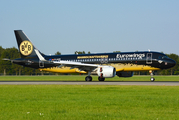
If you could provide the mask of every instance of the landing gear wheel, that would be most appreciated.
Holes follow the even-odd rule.
[[[151,69],[149,72],[151,76],[150,80],[152,81],[150,82],[154,82],[155,80],[154,76],[153,78],[153,73]]]
[[[90,76],[86,76],[85,80],[88,81],[92,81],[92,77]]]
[[[153,82],[155,81],[155,78],[151,77],[150,81],[151,79],[151,82]]]
[[[99,82],[100,81],[104,81],[106,79],[104,78],[98,77]]]

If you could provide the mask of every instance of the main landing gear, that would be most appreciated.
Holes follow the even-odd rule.
[[[92,77],[90,76],[86,76],[85,80],[88,81],[92,81]]]
[[[104,81],[106,79],[102,77],[98,77],[99,82],[100,81]]]
[[[85,80],[89,82],[90,81],[92,81],[92,77],[90,76],[86,76]],[[99,77],[98,78],[99,81],[104,81],[106,79],[102,77],[103,78]]]
[[[91,72],[88,72],[88,76],[86,76],[85,80],[88,81],[92,81],[92,77],[90,76],[91,74]]]
[[[92,73],[88,72],[88,76],[85,77],[85,80],[89,82],[90,81],[92,81],[92,77],[89,75]],[[98,77],[99,82],[100,81],[104,81],[106,79],[102,77]]]
[[[152,81],[150,82],[154,82],[155,80],[154,76],[153,78],[153,73],[151,69],[149,72],[151,76],[150,80]]]

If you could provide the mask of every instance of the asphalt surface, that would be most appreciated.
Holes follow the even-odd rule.
[[[94,81],[94,82],[78,81],[0,81],[0,85],[142,85],[159,86],[179,86],[179,82],[177,81],[157,81],[153,82],[147,81],[129,81],[125,82],[123,81],[113,81],[107,82],[109,81],[105,82],[106,81],[102,82]]]

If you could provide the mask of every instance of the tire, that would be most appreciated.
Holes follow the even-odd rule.
[[[154,82],[155,80],[156,79],[152,77],[150,78],[151,82]]]
[[[104,78],[98,77],[99,82],[100,81],[104,81],[106,79]]]
[[[89,82],[90,81],[92,81],[92,77],[90,76],[86,76],[85,80]]]

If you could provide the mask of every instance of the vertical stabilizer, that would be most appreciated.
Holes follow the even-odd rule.
[[[22,30],[14,30],[18,46],[21,56],[21,58],[32,57],[37,57],[41,60],[44,59],[42,55],[41,54],[37,49],[32,43],[28,37],[26,36]],[[38,57],[41,56],[41,59]],[[37,54],[38,52],[38,56]]]

